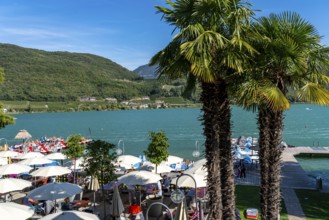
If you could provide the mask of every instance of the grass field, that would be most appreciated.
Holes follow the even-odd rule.
[[[260,194],[259,187],[255,186],[236,185],[236,208],[240,211],[241,219],[248,219],[244,217],[244,213],[247,208],[257,208],[260,215]],[[280,219],[283,220],[288,220],[288,216],[285,207],[283,199],[281,203],[282,209],[280,215]],[[258,220],[259,219],[261,219],[259,214]]]
[[[325,220],[329,219],[329,192],[321,192],[316,190],[296,189],[295,191],[299,200],[305,215],[306,215],[307,220]],[[257,208],[260,212],[259,187],[255,186],[246,186],[236,185],[236,193],[237,197],[236,206],[240,212],[242,219],[246,219],[244,216],[244,211],[248,208]],[[288,220],[288,215],[285,207],[283,199],[281,204],[282,208],[280,215],[280,220]]]
[[[311,190],[297,189],[295,191],[300,202],[305,215],[306,215],[307,219],[308,220],[325,220],[329,219],[329,193],[320,192],[316,190]]]

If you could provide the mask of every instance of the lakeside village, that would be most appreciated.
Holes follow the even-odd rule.
[[[85,175],[83,168],[83,158],[76,159],[74,163],[61,152],[67,148],[64,139],[54,137],[50,138],[42,137],[42,138],[24,143],[10,146],[4,145],[0,147],[0,204],[14,206],[23,213],[21,218],[15,215],[15,219],[51,219],[60,214],[66,214],[68,210],[75,212],[79,212],[83,219],[95,219],[111,217],[121,217],[121,219],[144,219],[145,215],[156,218],[163,214],[165,218],[170,219],[177,213],[187,210],[185,219],[203,219],[207,214],[207,184],[206,179],[207,171],[204,167],[206,160],[188,161],[183,158],[171,155],[157,167],[146,159],[144,155],[137,156],[129,155],[119,155],[115,163],[117,180],[106,183],[101,183],[96,179]],[[232,139],[232,153],[234,157],[238,177],[245,177],[245,165],[258,163],[257,140],[250,137],[245,138]],[[258,210],[248,210],[248,216],[257,218]],[[163,206],[153,206],[153,202],[161,202],[168,210],[164,214],[162,210]],[[186,198],[187,209],[181,206],[183,198]],[[85,139],[80,144],[88,144],[93,140]],[[193,154],[200,155],[197,148]],[[21,129],[22,134],[27,132]],[[177,187],[183,190],[176,191]]]
[[[186,102],[181,100],[177,100],[168,98],[152,100],[148,96],[138,97],[129,100],[125,100],[120,102],[115,98],[107,98],[100,100],[96,99],[96,97],[81,97],[76,101],[66,102],[64,106],[61,102],[52,102],[54,103],[46,102],[19,101],[17,102],[3,101],[3,107],[5,107],[1,110],[5,113],[35,112],[70,111],[88,111],[95,110],[99,111],[104,110],[133,110],[152,109],[156,109],[184,107],[195,106],[196,104]]]

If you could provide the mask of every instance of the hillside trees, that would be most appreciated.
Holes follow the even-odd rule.
[[[0,129],[5,128],[5,126],[12,124],[14,124],[15,123],[14,118],[6,114],[3,108],[2,103],[0,103]],[[0,68],[0,84],[2,84],[4,80],[4,69],[2,68]]]

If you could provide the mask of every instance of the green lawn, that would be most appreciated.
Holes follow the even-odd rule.
[[[329,219],[329,193],[320,192],[316,190],[312,190],[296,189],[295,191],[299,200],[303,210],[308,220],[325,220]],[[237,197],[236,206],[240,212],[242,219],[246,219],[244,216],[244,211],[248,208],[257,208],[260,213],[259,187],[255,186],[236,185],[236,193]],[[288,220],[287,212],[285,208],[284,201],[282,201],[281,206],[282,206],[281,215],[281,220]]]
[[[236,206],[239,211],[242,219],[248,219],[244,217],[244,211],[248,208],[257,208],[259,213],[259,215],[258,219],[262,219],[260,217],[260,196],[259,187],[255,186],[236,185],[236,198],[237,196]],[[283,220],[288,220],[288,217],[287,212],[284,205],[283,199],[281,205],[282,207],[280,219]]]
[[[307,216],[307,220],[324,220],[329,219],[329,193],[322,193],[316,190],[309,190],[297,189],[295,191],[300,202],[305,215]]]

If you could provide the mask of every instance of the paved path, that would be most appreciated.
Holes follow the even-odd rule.
[[[286,208],[288,215],[289,220],[306,220],[306,217],[303,211],[297,196],[293,188],[281,188],[282,196],[283,194]]]

